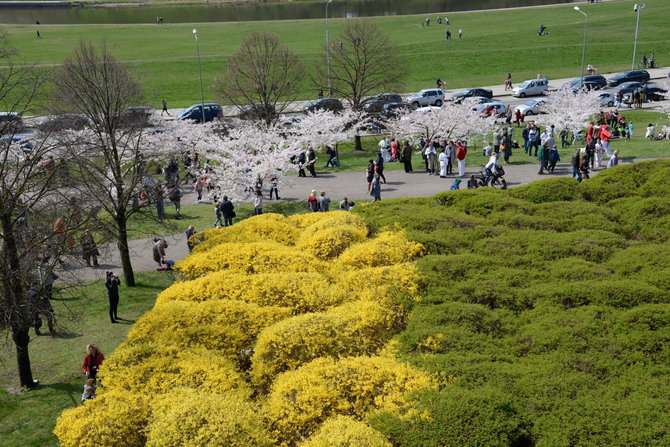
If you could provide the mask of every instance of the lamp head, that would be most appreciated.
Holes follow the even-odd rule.
[[[574,9],[576,11],[580,11],[580,8],[578,6],[574,6],[573,10]]]
[[[197,35],[197,31],[198,30],[194,29],[192,31],[194,35]]]

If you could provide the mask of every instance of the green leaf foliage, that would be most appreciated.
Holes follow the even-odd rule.
[[[625,165],[604,171],[581,183],[565,178],[549,179],[505,191],[486,189],[444,192],[432,198],[391,200],[356,209],[376,231],[401,226],[409,237],[424,244],[428,253],[416,263],[422,274],[422,300],[414,306],[405,331],[396,337],[396,351],[400,358],[434,374],[442,386],[415,396],[413,408],[400,415],[380,414],[370,422],[397,446],[496,446],[577,447],[670,446],[670,181],[670,159]]]

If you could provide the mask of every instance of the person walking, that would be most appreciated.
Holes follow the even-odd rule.
[[[167,113],[168,116],[170,116],[170,112],[169,114],[167,103],[165,99],[163,99],[162,102],[162,109],[161,116],[165,113]]]
[[[310,173],[311,177],[316,177],[315,166],[316,161],[317,159],[316,154],[313,148],[311,146],[308,148],[307,155],[307,161],[306,165],[308,170]]]
[[[214,228],[218,228],[223,226],[222,215],[219,202],[218,204],[217,202],[215,205],[215,221],[213,225]]]
[[[202,199],[202,195],[204,188],[204,182],[201,177],[198,177],[195,182],[194,185],[194,189],[197,194],[197,203],[200,203]]]
[[[120,284],[120,279],[109,270],[106,274],[106,280],[105,285],[107,289],[108,293],[109,307],[109,314],[111,323],[115,323],[119,320],[118,316],[117,311],[119,300],[119,294],[118,287]]]
[[[572,171],[572,177],[577,179],[578,183],[582,181],[582,178],[580,168],[580,154],[581,148],[577,147],[572,155],[571,161]]]
[[[99,252],[96,244],[91,234],[90,229],[86,229],[83,234],[81,238],[82,254],[82,258],[85,260],[88,267],[91,267],[91,261],[93,261],[93,266],[96,267],[99,265],[97,257],[99,256]]]
[[[553,173],[556,165],[560,160],[560,157],[559,152],[555,146],[551,148],[550,148],[549,152],[548,167],[548,172]]]
[[[263,202],[262,191],[258,188],[255,192],[255,197],[254,195],[253,203],[255,214],[256,215],[260,215],[262,214]]]
[[[511,72],[508,72],[505,82],[505,91],[512,89],[512,77]]]
[[[233,220],[236,216],[233,203],[229,200],[227,196],[224,195],[222,200],[219,205],[220,210],[224,220],[224,226],[227,227],[233,225]]]
[[[321,190],[319,198],[318,196],[319,211],[322,212],[328,212],[329,210],[329,206],[331,199],[327,197],[326,196],[326,192]]]
[[[539,168],[538,174],[543,176],[544,172],[545,164],[546,164],[548,157],[546,146],[543,143],[539,149],[537,157]]]
[[[465,142],[459,142],[456,152],[456,157],[458,161],[459,177],[465,176],[465,161],[467,153],[467,147]]]
[[[618,150],[615,150],[613,153],[612,157],[609,160],[607,164],[607,168],[611,168],[617,166],[618,164]]]
[[[371,184],[370,194],[373,198],[373,202],[380,201],[381,199],[381,186],[380,175],[377,173],[375,173]]]
[[[53,317],[54,311],[53,307],[48,296],[40,286],[40,281],[36,279],[33,280],[30,288],[26,294],[30,305],[33,311],[33,325],[36,335],[41,336],[40,328],[42,327],[42,315],[46,318],[49,331],[51,335],[55,334]]]
[[[280,198],[278,192],[278,179],[276,176],[271,178],[270,183],[270,200],[272,200],[274,194],[276,200],[280,200]]]
[[[409,143],[409,141],[405,140],[404,143],[401,154],[402,160],[404,164],[405,173],[409,173],[413,172],[411,159],[412,155],[412,149]]]
[[[375,165],[375,172],[379,174],[379,175],[385,184],[387,182],[383,173],[384,169],[384,160],[382,152],[379,152],[377,158],[374,163]]]
[[[463,31],[462,28],[459,28],[458,32],[459,36],[459,38],[462,38]]]
[[[174,186],[176,187],[170,192],[169,197],[169,198],[173,203],[175,207],[176,213],[175,211],[175,216],[176,218],[180,218],[180,206],[182,195],[182,193],[178,186]]]
[[[429,175],[435,175],[437,168],[437,151],[435,148],[435,143],[431,141],[428,145],[425,150],[425,154],[427,158],[428,164],[427,170]]]
[[[301,177],[306,177],[305,169],[306,161],[306,153],[303,151],[301,151],[298,156],[297,162],[298,164],[298,176]]]
[[[96,379],[98,370],[102,364],[105,358],[103,354],[99,349],[96,344],[92,343],[87,346],[87,355],[83,358],[82,368],[88,379]]]

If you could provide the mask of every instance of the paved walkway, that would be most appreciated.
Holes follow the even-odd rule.
[[[354,201],[370,200],[364,172],[324,173],[320,174],[317,170],[317,178],[299,178],[295,176],[286,179],[287,183],[279,189],[283,201],[301,201],[305,202],[311,190],[325,191],[332,200],[331,205],[335,210],[339,202],[345,196]],[[422,161],[418,155],[415,159],[415,172],[407,174],[403,170],[385,171],[387,183],[382,185],[381,193],[382,199],[409,197],[428,197],[447,190],[454,181],[455,175],[444,179],[421,172]],[[537,175],[537,163],[505,166],[505,177],[510,188],[526,184],[540,179],[567,176],[571,175],[571,167],[566,161],[557,165],[554,174]],[[88,280],[103,279],[105,271],[110,270],[121,273],[119,254],[115,244],[100,247],[103,253],[101,266],[97,268],[69,266],[68,272],[79,279]],[[147,238],[129,241],[134,272],[152,271],[157,267],[152,256],[153,238]],[[168,259],[178,261],[188,254],[183,232],[175,235],[164,236],[169,245],[167,252]],[[195,203],[195,194],[191,191],[185,191],[185,196],[181,203]],[[475,174],[482,168],[479,166],[466,166],[467,175]],[[629,163],[642,160],[622,160],[621,163]],[[602,168],[594,171],[592,176],[603,170]],[[189,223],[185,220],[182,226],[186,227]],[[523,154],[514,157],[527,157]]]

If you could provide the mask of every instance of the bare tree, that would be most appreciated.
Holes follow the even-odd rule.
[[[366,20],[347,21],[346,26],[332,43],[330,50],[330,78],[332,95],[345,99],[354,110],[360,110],[365,99],[371,95],[400,88],[403,80],[409,72],[407,65],[401,59],[396,47],[391,43],[389,35],[378,27],[374,22]],[[316,70],[315,84],[322,90],[328,90],[328,64],[326,51],[323,56],[322,62]],[[360,136],[356,135],[356,148],[361,150]]]
[[[278,36],[269,33],[253,32],[245,37],[238,51],[228,57],[226,75],[215,80],[214,89],[224,100],[231,102],[242,110],[245,106],[250,107],[249,114],[262,120],[268,125],[275,121],[278,113],[282,112],[290,101],[294,100],[298,92],[299,83],[303,77],[304,67],[298,56],[286,46],[280,43]]]
[[[147,202],[141,207],[138,198],[145,186],[147,158],[142,146],[145,133],[146,118],[142,113],[129,113],[128,107],[139,104],[142,99],[142,91],[138,78],[117,61],[105,48],[98,53],[91,44],[82,42],[54,75],[51,107],[54,112],[67,111],[85,115],[91,122],[91,128],[79,131],[65,132],[58,137],[71,163],[73,182],[72,189],[76,190],[80,197],[95,201],[110,218],[98,220],[99,227],[117,242],[126,286],[135,286],[135,281],[128,244],[128,222],[132,215],[144,212],[148,217]]]
[[[49,302],[54,261],[72,246],[73,232],[79,223],[67,215],[67,198],[57,182],[60,174],[55,160],[59,153],[59,147],[36,135],[28,139],[18,133],[22,130],[21,116],[32,109],[33,105],[39,102],[38,94],[47,80],[47,73],[28,67],[16,67],[11,64],[0,71],[0,107],[12,114],[0,123],[0,289],[0,328],[9,331],[15,348],[20,384],[26,387],[33,387],[36,383],[33,379],[29,351],[29,330],[34,324],[38,313],[46,314],[49,322],[49,330],[53,329],[51,306]],[[0,54],[8,54],[12,51],[1,50]],[[43,260],[39,272],[37,262]]]

